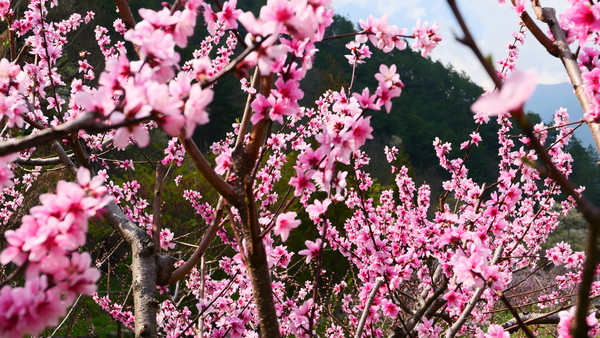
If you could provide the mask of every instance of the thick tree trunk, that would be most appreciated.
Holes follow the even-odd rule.
[[[247,255],[248,261],[246,265],[253,288],[253,294],[257,310],[260,328],[262,337],[280,337],[280,332],[275,308],[272,288],[270,271],[268,265],[265,249],[261,238],[253,240],[253,244],[248,246],[247,251]]]
[[[155,254],[150,236],[142,229],[129,220],[115,203],[111,202],[106,208],[105,216],[114,228],[120,232],[123,237],[130,245],[132,249],[132,264],[131,268],[133,276],[132,284],[133,290],[135,320],[135,337],[157,337],[157,323],[156,318],[158,306],[158,301],[156,297],[156,289],[157,281],[160,283],[168,281],[172,270],[173,259],[165,255],[159,255]]]
[[[157,270],[156,259],[151,246],[144,246],[143,241],[132,245],[132,256],[133,290],[135,321],[135,337],[156,337],[157,333],[157,324],[156,317],[158,306],[158,301],[156,297],[156,290]]]

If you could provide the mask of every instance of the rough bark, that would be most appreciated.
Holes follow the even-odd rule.
[[[527,325],[538,325],[551,324],[555,325],[559,323],[560,319],[557,312],[549,315],[540,313],[531,313],[529,314],[521,314],[520,316],[523,321]],[[502,327],[510,333],[514,333],[519,331],[520,327],[517,322],[514,318],[509,321],[503,324],[502,323]]]
[[[247,255],[248,261],[246,265],[253,288],[253,294],[256,304],[261,332],[261,337],[280,337],[279,327],[273,297],[270,272],[268,266],[266,254],[262,239],[258,238],[252,244],[247,246]]]
[[[106,208],[105,217],[130,245],[132,249],[132,264],[131,268],[133,276],[132,280],[135,318],[135,333],[136,337],[156,337],[157,333],[157,326],[156,317],[158,306],[158,301],[156,297],[156,288],[157,284],[164,284],[171,274],[173,269],[174,259],[164,254],[160,255],[154,253],[151,237],[142,229],[138,227],[126,217],[118,206],[112,201]]]
[[[573,88],[574,92],[580,103],[584,114],[589,112],[589,99],[584,91],[581,70],[577,62],[576,57],[570,49],[566,37],[565,33],[562,29],[556,16],[556,11],[552,8],[544,8],[536,7],[538,18],[547,23],[555,41],[554,43],[558,50],[558,56],[563,64]],[[600,150],[600,124],[596,121],[586,120],[592,134],[595,143],[596,149]]]
[[[245,263],[253,289],[253,294],[259,320],[260,331],[263,337],[280,337],[280,331],[273,296],[270,272],[263,240],[261,236],[253,190],[253,180],[252,173],[256,164],[260,160],[259,153],[266,134],[267,120],[263,119],[252,127],[248,143],[242,148],[242,141],[233,153],[233,166],[236,179],[236,199],[230,201],[239,211],[243,224],[241,229],[246,243]],[[273,82],[273,76],[260,77],[260,92],[264,95],[270,93]],[[246,110],[245,115],[250,114],[251,110]]]
[[[156,318],[158,306],[158,301],[156,297],[156,286],[166,284],[170,277],[174,268],[175,258],[165,254],[155,253],[151,237],[141,228],[137,226],[130,220],[125,215],[116,203],[112,201],[105,208],[104,216],[114,229],[118,231],[121,235],[130,245],[132,249],[132,265],[134,309],[135,317],[135,337],[157,337],[157,323]],[[76,174],[76,168],[58,141],[53,141],[53,145],[64,163],[72,174]]]
[[[135,333],[136,337],[157,337],[157,324],[156,317],[158,306],[158,301],[156,297],[156,285],[157,273],[156,262],[152,247],[142,241],[138,241],[132,245],[132,266],[133,280],[132,280],[134,304],[135,322]]]

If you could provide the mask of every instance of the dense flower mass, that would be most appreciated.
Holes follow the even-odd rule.
[[[600,4],[592,2],[580,0],[570,0],[570,5],[561,18],[561,26],[567,31],[569,42],[573,42],[577,41],[578,47],[581,51],[578,56],[578,63],[583,75],[583,83],[585,91],[589,100],[588,107],[584,107],[585,114],[585,118],[589,120],[596,120],[600,118],[600,78],[598,74],[598,56],[600,53],[597,42],[600,31]]]
[[[517,289],[539,270],[551,264],[561,269],[538,291],[530,292],[518,309],[531,306],[543,310],[565,305],[584,278],[581,271],[587,257],[563,242],[543,251],[548,235],[559,225],[559,217],[574,208],[582,188],[561,201],[560,178],[573,172],[573,158],[566,150],[573,131],[566,109],[557,109],[552,124],[533,126],[534,135],[516,137],[509,113],[519,112],[536,87],[535,75],[514,70],[525,33],[526,19],[518,28],[496,75],[503,87],[483,95],[473,105],[475,129],[457,146],[432,137],[432,148],[444,173],[440,188],[418,183],[402,158],[401,147],[385,147],[385,160],[372,160],[364,148],[376,135],[372,121],[376,115],[392,114],[395,102],[416,75],[397,64],[373,64],[373,53],[410,50],[425,59],[442,40],[438,24],[418,21],[412,30],[389,24],[387,17],[361,19],[359,32],[325,37],[334,18],[330,0],[269,0],[255,13],[240,9],[236,0],[211,3],[200,0],[164,2],[159,9],[140,9],[137,23],[128,14],[126,1],[118,1],[120,17],[108,28],[97,25],[93,29],[102,63],[83,50],[66,77],[60,66],[73,33],[94,21],[94,13],[74,14],[54,23],[49,14],[59,1],[31,0],[18,17],[10,1],[0,0],[0,18],[10,24],[9,45],[24,42],[23,52],[33,55],[32,62],[15,57],[0,59],[0,225],[8,227],[41,173],[58,164],[77,174],[75,182],[59,181],[54,192],[41,194],[39,204],[22,217],[19,227],[5,232],[6,245],[0,254],[3,271],[25,273],[22,287],[8,276],[0,289],[0,336],[38,335],[46,326],[55,326],[80,294],[89,296],[116,321],[145,335],[230,337],[287,336],[348,337],[363,329],[370,336],[447,336],[507,337],[495,314],[509,312],[502,293]],[[592,1],[572,0],[560,20],[570,43],[579,43],[577,59],[587,102],[585,118],[592,121],[600,118],[599,5]],[[106,210],[120,244],[126,242],[132,249],[116,266],[133,270],[132,292],[138,313],[131,312],[128,293],[122,303],[96,290],[102,264],[111,254],[93,263],[91,254],[84,252],[89,220]],[[308,100],[303,84],[324,41],[343,37],[353,78]],[[216,85],[233,73],[238,78],[246,106],[224,139],[205,147],[197,146],[193,137],[219,113]],[[468,154],[490,138],[482,129],[494,123],[498,145],[497,175],[485,183],[474,180]],[[558,312],[557,334],[568,338],[577,313],[573,310]],[[368,166],[388,166],[392,180],[386,185],[372,178]],[[375,73],[358,89],[353,77],[367,63]],[[557,172],[548,178],[531,164],[548,154],[547,167]],[[512,8],[521,19],[527,12],[525,2],[516,0]],[[169,255],[181,257],[170,276],[172,266],[161,265]],[[600,296],[600,283],[592,278],[590,298]],[[600,327],[593,313],[586,318],[594,335]],[[529,149],[535,136],[548,149]],[[199,40],[197,22],[203,22],[208,34]],[[145,178],[148,171],[157,171],[153,181]],[[181,197],[182,204],[172,205],[171,200]],[[165,210],[183,214],[172,218]],[[184,52],[195,48],[187,61]]]
[[[75,250],[85,244],[85,236],[88,229],[88,219],[96,215],[110,199],[105,196],[107,190],[102,184],[102,179],[98,177],[91,178],[88,169],[80,169],[77,176],[77,183],[59,181],[55,194],[44,194],[40,196],[41,205],[32,208],[29,215],[23,217],[21,227],[16,230],[8,230],[5,234],[8,245],[0,254],[0,263],[5,264],[12,263],[25,270],[27,277],[24,287],[13,287],[6,285],[0,289],[0,335],[16,337],[26,334],[35,334],[48,325],[56,325],[59,318],[65,314],[67,309],[74,301],[77,294],[91,295],[96,289],[96,282],[100,276],[99,271],[92,267],[91,257],[88,252],[80,253]]]

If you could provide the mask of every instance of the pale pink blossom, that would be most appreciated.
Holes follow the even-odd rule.
[[[286,212],[281,214],[277,216],[275,223],[275,227],[273,229],[274,234],[281,236],[282,241],[286,241],[289,236],[289,232],[300,225],[301,221],[297,219],[297,212]]]
[[[212,89],[202,89],[198,83],[191,86],[188,100],[185,105],[184,114],[186,118],[185,129],[186,127],[186,137],[188,138],[192,136],[196,126],[205,124],[209,122],[209,117],[206,109],[208,105],[212,100],[214,95]]]
[[[516,70],[504,81],[501,89],[483,95],[471,106],[471,110],[475,113],[486,114],[490,116],[494,116],[505,113],[521,109],[524,104],[534,92],[536,85],[536,76],[534,72],[530,72],[524,73]]]

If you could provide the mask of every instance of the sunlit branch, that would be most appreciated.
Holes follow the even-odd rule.
[[[384,280],[382,276],[375,279],[375,283],[371,291],[367,300],[360,319],[358,325],[356,332],[354,336],[356,338],[362,337],[362,332],[371,306],[378,291],[379,287],[383,284]]]
[[[525,325],[519,314],[516,310],[511,304],[509,300],[505,297],[502,291],[496,290],[494,290],[497,296],[500,298],[507,308],[511,313],[516,321],[527,337],[531,338],[535,337],[534,335],[528,327],[529,326]]]

